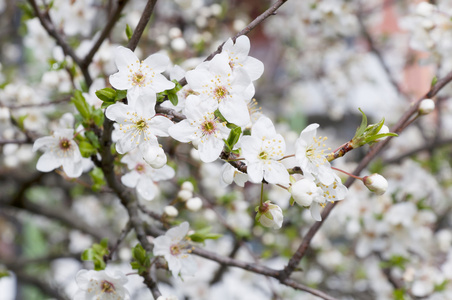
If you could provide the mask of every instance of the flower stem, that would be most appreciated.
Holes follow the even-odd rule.
[[[349,176],[362,181],[364,179],[358,176],[356,176],[343,170],[333,167],[330,167],[335,170],[343,173]]]

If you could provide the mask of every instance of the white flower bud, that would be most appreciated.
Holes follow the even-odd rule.
[[[423,115],[425,115],[431,113],[435,108],[435,102],[431,99],[425,99],[421,101],[419,105],[419,113]]]
[[[383,124],[378,133],[379,134],[389,133],[390,131],[388,126],[384,125]],[[386,139],[388,137],[386,136],[381,138],[380,138],[375,141],[381,141]]]
[[[281,208],[277,205],[273,204],[269,201],[268,201],[262,205],[259,212],[260,216],[258,220],[264,227],[270,227],[274,229],[278,229],[282,227],[283,219],[283,214]]]
[[[292,184],[291,188],[289,190],[293,198],[299,205],[304,206],[310,206],[314,199],[319,193],[319,187],[315,183],[315,182],[309,179],[305,178]]]
[[[186,205],[187,209],[188,209],[191,211],[195,212],[201,209],[202,205],[202,200],[198,197],[194,197],[187,200]]]
[[[194,191],[194,187],[192,183],[190,181],[186,181],[182,183],[181,188],[182,190],[186,190],[192,192]]]
[[[178,210],[173,206],[165,206],[164,208],[164,212],[167,216],[172,217],[176,217],[178,214]]]
[[[371,175],[363,177],[363,182],[366,187],[371,191],[378,195],[381,195],[385,193],[387,189],[388,185],[388,183],[386,179],[382,176],[379,174],[375,173]]]
[[[421,2],[417,5],[416,10],[416,14],[417,14],[424,17],[430,17],[436,9],[436,6],[431,4],[427,2]]]
[[[180,200],[184,201],[184,202],[193,197],[193,193],[192,192],[188,190],[183,189],[179,191],[177,196]]]
[[[146,163],[150,165],[151,167],[155,169],[159,169],[163,167],[166,163],[167,162],[167,158],[162,147],[154,145],[147,143],[145,143],[141,148],[141,152]]]

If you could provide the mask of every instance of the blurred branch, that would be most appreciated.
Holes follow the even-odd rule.
[[[78,56],[76,55],[74,51],[69,45],[57,31],[53,23],[48,14],[44,15],[41,12],[35,0],[28,0],[33,9],[41,24],[49,35],[54,38],[57,43],[63,50],[64,54],[72,58],[75,63],[79,66],[81,66],[82,62]],[[92,79],[87,68],[81,68],[83,75],[88,86],[90,86],[92,82]]]
[[[42,276],[39,277],[30,275],[23,271],[23,268],[14,268],[7,265],[5,266],[14,273],[21,282],[32,285],[38,288],[42,292],[52,298],[60,300],[68,300],[70,299],[63,291],[62,287],[58,287],[54,286],[40,278],[44,277]]]
[[[312,239],[325,221],[334,207],[338,202],[333,203],[329,203],[323,211],[322,214],[322,220],[314,223],[310,228],[304,237],[300,245],[286,266],[281,272],[279,279],[283,281],[290,277],[290,276],[299,264],[309,246]],[[441,79],[422,97],[412,104],[408,110],[404,113],[397,123],[391,128],[390,132],[392,132],[400,134],[406,126],[412,123],[412,117],[416,117],[418,114],[418,108],[421,101],[427,98],[433,97],[447,84],[452,80],[452,72],[451,72]],[[353,172],[354,175],[359,175],[362,170],[385,148],[393,137],[389,136],[385,140],[381,141],[372,148],[362,160]],[[345,183],[345,186],[350,187],[355,180],[353,177],[349,177]]]
[[[80,63],[80,67],[87,69],[91,62],[94,56],[104,41],[109,35],[112,30],[119,19],[121,15],[122,11],[129,0],[117,0],[117,6],[100,35],[91,49],[84,59]]]

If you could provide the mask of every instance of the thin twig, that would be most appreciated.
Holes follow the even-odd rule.
[[[130,50],[134,51],[137,46],[140,39],[150,19],[154,9],[155,3],[156,5],[157,0],[149,0],[146,5],[144,9],[143,13],[139,21],[127,46]]]
[[[282,6],[288,0],[278,0],[269,8],[263,13],[257,17],[251,22],[242,30],[233,37],[232,36],[232,41],[235,42],[238,37],[242,35],[246,35],[251,31],[257,26],[270,16],[275,15],[280,6]],[[224,41],[217,49],[217,50],[210,54],[204,61],[210,61],[214,56],[222,51],[223,46],[225,43]],[[182,86],[186,85],[187,83],[186,79],[184,76],[179,82]]]

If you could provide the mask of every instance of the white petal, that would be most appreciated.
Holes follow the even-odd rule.
[[[109,81],[111,85],[111,86],[118,90],[127,90],[133,87],[132,83],[128,77],[128,73],[124,72],[118,72],[109,76]]]
[[[238,126],[244,126],[251,122],[248,108],[246,104],[242,99],[232,98],[225,101],[222,101],[219,106],[220,113],[225,117],[225,119],[229,122],[234,124]]]
[[[168,133],[168,129],[174,125],[174,123],[166,117],[157,115],[149,122],[150,129],[152,133],[156,136],[166,137],[169,136]]]
[[[187,120],[182,120],[182,121],[176,124],[175,124],[168,129],[170,136],[179,141],[185,143],[191,142],[193,140],[194,136],[193,136],[196,129],[196,127],[191,126],[189,121]]]
[[[135,188],[136,187],[141,176],[138,172],[134,171],[130,171],[132,172],[127,173],[121,177],[121,182],[126,186],[131,188]]]
[[[150,86],[154,91],[158,93],[163,91],[172,89],[175,87],[175,83],[168,80],[167,78],[160,74],[155,74],[155,75]]]
[[[154,182],[146,176],[143,176],[138,183],[136,187],[137,191],[140,195],[142,197],[146,200],[150,201],[154,199],[158,191],[158,190]]]
[[[277,162],[275,161],[271,161],[269,166],[265,164],[266,168],[264,170],[264,178],[268,183],[288,185],[289,183],[289,174],[287,170],[282,163]]]
[[[165,71],[168,67],[170,63],[170,59],[165,55],[158,53],[151,55],[144,60],[143,63],[149,66],[151,70],[157,73],[161,73]]]
[[[133,66],[135,68],[131,69],[134,70],[138,68],[140,63],[138,58],[130,49],[120,46],[115,49],[114,53],[115,57],[115,63],[117,67],[120,72],[124,72],[126,75],[128,72],[128,68]]]
[[[261,61],[257,59],[252,57],[248,57],[245,62],[243,67],[246,72],[249,76],[252,81],[256,80],[260,78],[264,71],[264,65]]]
[[[259,160],[258,157],[260,150],[261,152],[261,148],[262,142],[258,138],[251,136],[242,136],[240,140],[242,150],[242,154],[246,161],[249,162],[256,162]]]
[[[75,178],[80,177],[83,172],[83,166],[81,161],[79,162],[75,162],[71,160],[73,159],[67,158],[69,159],[64,159],[62,164],[64,172],[65,172],[68,177]]]
[[[38,171],[45,172],[49,172],[61,166],[61,161],[53,155],[50,153],[44,153],[39,159],[36,167]]]
[[[320,205],[316,204],[318,203],[313,202],[311,205],[310,210],[312,218],[317,221],[321,221],[322,220],[320,212]]]
[[[215,161],[219,156],[224,146],[224,141],[221,139],[216,138],[212,136],[197,145],[199,146],[198,147],[200,158],[203,162],[207,163]]]
[[[277,134],[276,133],[275,128],[272,122],[269,118],[265,116],[261,116],[252,127],[252,136],[254,136],[260,139],[264,138],[265,136],[265,139],[270,139],[274,138]]]
[[[34,152],[41,148],[45,147],[46,149],[49,148],[50,145],[53,145],[58,143],[58,139],[54,137],[50,136],[46,136],[46,137],[37,138],[33,145],[33,152]]]
[[[254,163],[252,163],[247,166],[247,171],[249,178],[250,181],[254,183],[259,183],[262,181],[264,173],[262,163],[258,162]]]
[[[165,235],[171,238],[172,243],[177,243],[183,239],[186,235],[188,232],[189,227],[189,223],[185,221],[178,226],[172,228],[167,231]]]

